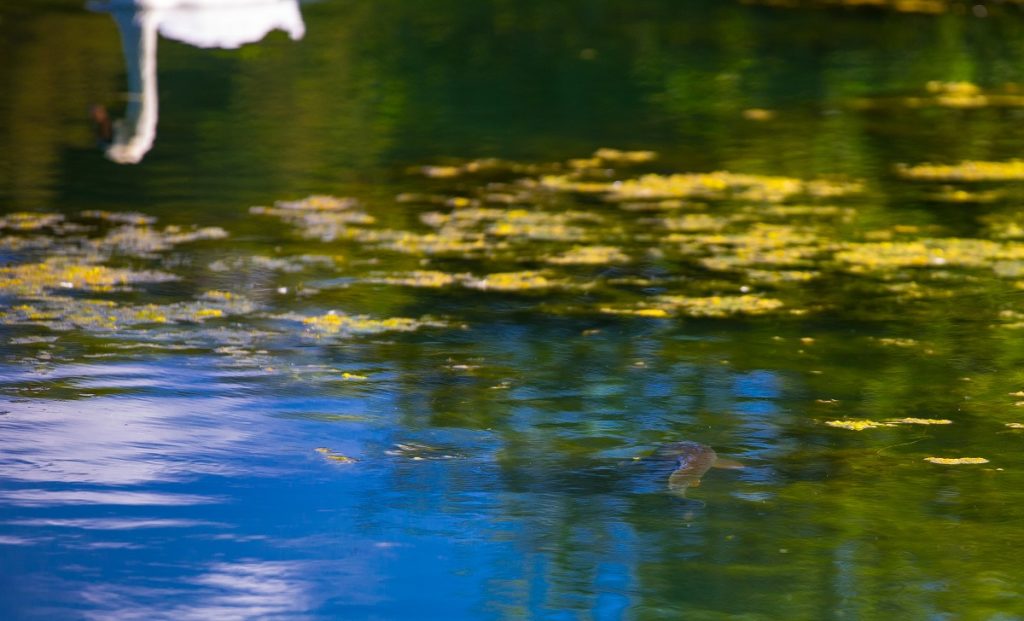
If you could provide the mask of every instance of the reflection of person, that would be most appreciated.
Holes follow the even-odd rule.
[[[272,30],[283,29],[294,40],[301,39],[305,30],[297,0],[110,0],[106,2],[89,2],[89,10],[108,12],[113,16],[121,33],[128,83],[128,103],[124,119],[111,122],[104,108],[96,105],[92,111],[92,117],[109,159],[119,163],[138,163],[152,147],[155,138],[158,115],[156,59],[156,34],[197,47],[230,49],[261,40]]]

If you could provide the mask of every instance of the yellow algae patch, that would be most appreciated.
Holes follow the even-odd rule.
[[[501,216],[485,229],[489,235],[506,238],[516,238],[532,240],[559,241],[572,241],[585,239],[586,231],[573,223],[584,221],[598,223],[603,220],[599,215],[576,211],[556,213],[515,209],[501,212]]]
[[[913,241],[866,242],[845,244],[842,250],[835,254],[836,261],[846,264],[850,271],[881,270],[914,267],[941,267],[946,266],[969,267],[987,267],[997,260],[1024,259],[1024,244],[1004,243],[981,239],[955,238],[925,238]]]
[[[769,313],[783,307],[783,301],[752,294],[734,296],[717,296],[699,297],[677,296],[658,296],[651,302],[636,306],[603,306],[598,309],[600,313],[659,318],[680,315],[698,318],[721,318],[738,315],[756,315]]]
[[[330,311],[323,315],[301,318],[301,322],[311,331],[317,334],[329,335],[348,334],[371,334],[389,331],[413,331],[428,325],[442,325],[434,321],[399,317],[382,319],[373,319],[366,316],[341,314],[334,311]],[[295,316],[286,316],[282,318],[291,319]]]
[[[237,298],[229,302],[220,303],[220,307],[211,307],[210,303],[203,305],[197,302],[181,302],[163,305],[150,304],[142,305],[120,305],[113,301],[71,298],[56,296],[43,296],[39,305],[16,305],[8,312],[0,315],[0,324],[32,324],[45,326],[57,330],[65,330],[75,327],[90,329],[110,330],[142,324],[165,324],[175,322],[201,322],[207,319],[251,312],[255,307],[248,300]]]
[[[417,255],[445,255],[466,256],[486,250],[493,250],[501,246],[493,244],[488,244],[483,237],[462,237],[443,235],[418,235],[410,233],[401,235],[392,241],[383,243],[381,247],[403,253]]]
[[[52,227],[63,222],[64,218],[62,215],[53,213],[19,212],[15,212],[0,218],[0,230],[4,229],[8,229],[16,231],[35,231],[44,228]]]
[[[103,210],[87,210],[80,213],[81,217],[85,218],[102,220],[108,222],[126,224],[134,226],[143,226],[150,225],[156,222],[157,218],[137,212],[114,212]]]
[[[218,290],[208,290],[201,295],[200,299],[215,301],[220,301],[227,302],[241,298],[237,294],[230,292]]]
[[[742,272],[749,282],[764,285],[778,285],[788,283],[798,283],[807,282],[821,277],[821,272],[805,270],[771,270],[747,269]],[[706,261],[701,262],[710,268],[714,264]]]
[[[130,317],[134,322],[145,323],[165,323],[169,320],[160,307],[153,305],[134,308],[130,312]]]
[[[420,173],[427,177],[436,178],[453,178],[462,174],[463,172],[462,168],[454,166],[424,166],[419,169]]]
[[[465,286],[470,288],[484,290],[509,291],[540,290],[560,286],[564,283],[550,279],[542,273],[537,271],[521,271],[519,272],[504,272],[491,274],[483,277],[467,281]]]
[[[153,271],[138,272],[125,269],[105,267],[101,265],[67,263],[56,259],[40,263],[26,264],[0,268],[0,290],[23,296],[41,295],[46,289],[77,289],[93,291],[109,291],[115,288],[139,282],[164,282],[177,279],[169,274]]]
[[[326,241],[350,238],[358,233],[352,232],[350,227],[375,224],[376,220],[359,208],[359,203],[355,199],[347,197],[319,196],[311,196],[297,201],[277,201],[273,207],[259,206],[249,207],[250,214],[277,217],[298,227],[305,238]]]
[[[602,265],[614,263],[626,263],[630,261],[630,257],[617,247],[609,246],[576,246],[561,254],[543,259],[546,263],[558,265]]]
[[[324,447],[319,447],[314,449],[318,453],[322,455],[326,459],[335,462],[347,464],[356,463],[357,459],[335,452],[334,450]]]
[[[897,166],[896,171],[899,176],[908,179],[925,181],[962,182],[991,181],[1024,181],[1024,161],[1020,160],[999,161],[972,161],[968,160],[955,165],[949,165],[925,163],[912,166],[902,164]]]
[[[1000,108],[1020,107],[1024,105],[1024,97],[1019,92],[1019,87],[1014,84],[1007,84],[998,89],[986,91],[976,84],[965,81],[930,81],[925,84],[924,94],[898,98],[864,98],[855,100],[852,105],[858,109],[877,109],[898,106],[913,108],[941,107],[957,109]]]
[[[862,431],[868,429],[893,426],[892,423],[882,422],[862,419],[860,420],[836,420],[826,421],[824,424],[828,426],[855,431]]]
[[[88,241],[97,252],[112,251],[139,256],[147,256],[169,249],[178,244],[204,240],[217,240],[227,238],[227,232],[219,227],[187,228],[176,226],[168,226],[161,230],[145,226],[134,226],[126,225],[111,229],[103,238]]]
[[[442,288],[463,282],[472,277],[468,274],[455,274],[439,271],[421,270],[407,272],[367,277],[366,282],[381,284],[428,288]]]
[[[666,310],[662,308],[626,308],[602,307],[598,310],[602,313],[653,318],[666,318],[670,317],[670,313]]]
[[[769,313],[778,310],[785,304],[780,300],[751,294],[731,296],[690,297],[686,296],[661,296],[657,298],[658,305],[668,310],[694,317],[725,317],[733,315],[756,315]]]
[[[653,161],[658,157],[655,151],[626,151],[609,148],[600,148],[594,154],[595,159],[609,162],[630,164],[633,163],[641,163]]]
[[[870,339],[881,345],[905,348],[909,348],[916,347],[919,343],[917,340],[908,338],[901,338],[882,337]]]
[[[774,119],[776,115],[775,111],[761,108],[750,108],[742,111],[742,116],[745,120],[761,122],[768,121]]]
[[[692,232],[703,231],[717,231],[723,229],[731,223],[731,219],[726,217],[717,216],[713,216],[706,214],[699,213],[695,214],[690,214],[662,219],[658,221],[663,227],[670,231]]]
[[[565,175],[548,175],[539,179],[542,186],[554,190],[587,193],[605,193],[613,201],[648,199],[692,198],[753,200],[768,202],[781,202],[795,196],[827,197],[842,196],[861,191],[862,187],[860,183],[819,180],[806,181],[789,177],[754,175],[720,171],[708,173],[686,173],[667,175],[650,174],[634,179],[610,182],[588,181]]]
[[[215,318],[224,317],[224,311],[216,308],[201,308],[194,311],[192,315],[197,319]]]
[[[949,465],[980,464],[989,463],[989,459],[978,457],[948,458],[938,457],[926,457],[924,460],[934,464]]]
[[[952,424],[952,421],[947,419],[930,419],[922,418],[906,417],[904,418],[887,420],[887,422],[895,424],[931,425],[947,425]]]
[[[274,206],[279,209],[288,210],[311,211],[335,211],[348,210],[358,206],[358,201],[350,197],[339,197],[328,195],[312,195],[301,200],[289,201],[277,201]]]
[[[942,186],[937,193],[933,194],[928,197],[931,201],[950,203],[980,204],[989,203],[1005,198],[1006,193],[1000,190],[970,191],[960,188],[949,186]]]
[[[561,166],[550,164],[524,164],[492,158],[482,158],[455,165],[430,165],[414,167],[410,172],[434,179],[452,179],[468,174],[491,173],[500,173],[509,174],[518,173],[533,174],[545,169],[549,170]]]
[[[428,212],[421,215],[420,220],[429,226],[439,228],[450,225],[460,229],[473,227],[484,221],[497,221],[510,212],[506,209],[489,207],[466,207],[455,209],[449,213],[433,212]]]

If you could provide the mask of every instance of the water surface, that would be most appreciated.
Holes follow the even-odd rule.
[[[990,6],[983,18],[957,2],[939,14],[838,6],[783,8],[727,2],[320,2],[301,5],[304,35],[296,41],[280,30],[237,49],[204,48],[163,36],[157,46],[159,118],[153,143],[137,165],[111,162],[96,141],[89,110],[103,104],[114,119],[128,115],[129,76],[115,19],[72,2],[53,1],[1,8],[0,155],[0,615],[7,619],[545,619],[1021,619],[1022,432],[1024,235],[1017,158],[1024,148],[1024,21],[1013,3]],[[679,440],[702,442],[746,468],[710,471],[682,499],[642,466],[642,457]],[[929,172],[914,165],[998,162],[994,173],[979,165]],[[979,464],[934,464],[925,458],[984,458]]]

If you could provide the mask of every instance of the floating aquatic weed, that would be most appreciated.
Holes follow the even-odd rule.
[[[912,241],[847,243],[834,256],[835,260],[853,272],[879,271],[906,268],[937,267],[969,267],[973,268],[990,266],[997,260],[1024,259],[1024,244],[1004,243],[980,239],[958,238],[924,238]]]
[[[209,270],[215,272],[247,273],[253,270],[266,270],[287,273],[297,273],[312,268],[334,268],[345,261],[344,256],[311,255],[273,257],[259,255],[249,256],[239,256],[216,260],[208,265]]]
[[[825,425],[836,428],[845,429],[855,431],[861,431],[869,429],[895,426],[891,423],[862,419],[860,420],[835,420],[825,421]]]
[[[838,219],[842,221],[851,221],[856,215],[858,210],[848,207],[841,207],[833,205],[791,205],[769,204],[743,207],[740,212],[756,222],[766,218],[776,218],[791,220],[800,218],[811,219]]]
[[[665,241],[676,245],[681,253],[705,256],[699,260],[704,267],[715,270],[731,270],[741,268],[803,268],[816,266],[819,258],[831,249],[823,235],[818,230],[805,227],[757,223],[745,231],[733,233],[693,234],[670,234]]]
[[[414,167],[410,172],[434,179],[451,179],[470,174],[536,174],[542,171],[560,168],[560,164],[527,164],[491,158],[483,158],[458,164],[444,165],[430,165]]]
[[[761,315],[777,311],[785,306],[783,301],[752,294],[735,296],[719,296],[693,297],[677,295],[659,296],[648,302],[633,306],[601,306],[598,310],[602,313],[658,318],[673,316],[685,316],[697,318],[722,318],[740,315]]]
[[[775,111],[761,108],[750,108],[742,111],[741,115],[745,120],[763,122],[774,119],[776,115]]]
[[[670,231],[676,232],[719,231],[727,227],[732,221],[730,217],[714,216],[708,214],[698,213],[665,218],[655,221],[661,226]]]
[[[586,230],[571,223],[583,221],[599,222],[603,219],[595,214],[580,212],[553,213],[513,209],[506,212],[485,229],[488,234],[500,237],[552,241],[578,241],[587,238]]]
[[[932,419],[926,418],[904,417],[906,418],[892,419],[888,420],[887,422],[895,424],[923,425],[947,425],[952,424],[952,421],[948,419]]]
[[[911,348],[919,345],[919,341],[909,338],[900,338],[880,337],[876,338],[872,337],[871,340],[881,345],[888,346],[893,346],[903,348]]]
[[[979,217],[979,221],[984,224],[989,237],[1002,240],[1005,239],[1020,239],[1024,238],[1024,221],[1016,210],[1009,213],[1005,213],[987,214]]]
[[[612,201],[678,198],[731,199],[770,202],[781,202],[790,198],[803,195],[819,198],[842,196],[862,191],[861,183],[851,182],[816,180],[807,181],[787,177],[744,174],[719,171],[708,173],[686,173],[667,175],[648,174],[638,178],[609,182],[582,180],[570,175],[551,175],[540,178],[542,186],[553,190],[586,193],[603,193]]]
[[[951,298],[956,294],[944,286],[931,286],[915,281],[906,282],[884,283],[878,286],[878,290],[884,292],[895,294],[897,299],[901,301],[926,300],[946,299]]]
[[[185,228],[178,226],[168,226],[161,230],[144,226],[124,225],[111,230],[102,238],[90,240],[89,244],[98,252],[112,252],[134,256],[149,257],[183,243],[205,240],[218,240],[228,237],[227,231],[219,227]]]
[[[314,449],[318,453],[322,455],[324,459],[334,462],[348,464],[357,463],[356,459],[337,452],[332,449],[324,447],[319,447]]]
[[[615,263],[630,263],[630,257],[617,247],[611,246],[574,246],[574,247],[558,255],[543,258],[546,263],[558,265],[605,265]]]
[[[421,215],[421,220],[426,224],[437,229],[437,235],[442,238],[465,239],[474,239],[484,243],[496,244],[480,236],[481,234],[504,241],[515,242],[548,241],[581,241],[589,235],[583,224],[600,224],[605,220],[601,215],[580,211],[550,212],[518,208],[469,207],[445,213],[432,212]],[[610,232],[604,229],[603,234]]]
[[[998,161],[973,161],[969,160],[953,165],[949,165],[925,163],[911,166],[904,164],[897,165],[896,171],[899,176],[908,179],[922,181],[961,182],[996,181],[1024,181],[1024,161],[1020,160]]]
[[[947,465],[980,464],[990,463],[988,459],[979,457],[950,458],[936,457],[927,457],[923,460],[936,464]]]
[[[258,309],[254,303],[239,296],[234,296],[230,299],[205,298],[200,301],[190,301],[159,305],[155,304],[134,305],[117,303],[110,300],[85,299],[59,296],[44,296],[32,304],[13,305],[7,312],[0,312],[0,324],[22,324],[43,326],[55,330],[85,329],[89,330],[112,331],[149,324],[188,323],[198,323],[231,315],[246,315]]]
[[[483,235],[455,233],[433,234],[420,234],[402,231],[367,231],[366,233],[357,235],[355,240],[372,243],[382,248],[406,254],[417,255],[467,257],[475,256],[505,248],[504,244],[488,242]]]
[[[456,459],[463,456],[459,453],[446,448],[419,443],[411,442],[406,443],[396,443],[393,448],[384,452],[388,455],[406,458],[414,461],[433,460],[443,460]]]
[[[73,289],[97,292],[129,288],[130,285],[141,283],[156,283],[177,280],[176,276],[168,273],[150,270],[138,271],[121,268],[114,268],[96,264],[72,262],[58,258],[51,258],[44,262],[25,264],[6,267],[0,267],[0,292],[23,297],[37,297],[55,289]]]
[[[653,318],[667,318],[672,316],[665,308],[650,307],[639,307],[635,308],[623,307],[600,307],[599,312],[606,314],[622,315]]]
[[[549,289],[555,287],[565,286],[565,281],[553,280],[543,273],[536,271],[521,271],[519,272],[505,272],[490,274],[486,276],[466,281],[464,285],[469,288],[484,290],[505,291],[505,292]]]
[[[126,224],[136,226],[146,226],[154,224],[157,220],[155,217],[137,212],[113,212],[102,210],[89,210],[80,212],[80,216],[84,218],[102,220],[108,222]]]
[[[594,152],[595,160],[623,164],[633,164],[651,162],[657,158],[657,152],[647,150],[635,151],[626,151],[610,148],[601,148]]]
[[[350,210],[358,206],[359,202],[355,199],[350,197],[339,197],[328,195],[312,195],[303,199],[291,201],[276,201],[273,208],[284,210],[309,211],[337,211]]]
[[[627,201],[618,203],[618,208],[628,212],[661,211],[691,210],[696,211],[706,210],[708,207],[707,203],[689,201],[678,199],[663,199],[661,200]]]
[[[16,231],[36,231],[45,228],[51,228],[65,221],[64,215],[53,213],[21,212],[16,212],[0,217],[0,230],[5,229]]]
[[[983,204],[992,203],[1003,199],[1007,197],[1007,192],[1000,190],[971,191],[951,186],[943,186],[935,193],[927,195],[927,199],[936,202],[970,204]]]
[[[423,327],[443,327],[444,323],[428,318],[415,319],[399,317],[376,319],[363,315],[348,315],[334,311],[330,311],[322,315],[312,316],[304,316],[293,314],[280,315],[275,318],[301,322],[311,334],[318,336],[375,334],[383,332],[394,331],[405,332],[418,330]]]
[[[752,294],[735,296],[721,296],[699,297],[677,296],[658,296],[657,304],[668,310],[673,310],[678,313],[693,317],[725,317],[735,315],[757,315],[769,313],[776,311],[783,307],[784,303],[780,300]]]
[[[301,200],[276,202],[273,207],[259,206],[250,207],[249,212],[255,215],[265,215],[279,218],[298,227],[306,238],[327,241],[349,238],[353,234],[349,229],[354,226],[362,226],[374,224],[376,220],[360,208],[360,204],[355,198],[314,195]]]
[[[426,288],[441,288],[463,283],[472,278],[472,274],[456,274],[438,271],[426,270],[418,270],[409,272],[372,275],[362,279],[364,282],[382,284]]]
[[[822,272],[807,270],[776,270],[744,269],[743,273],[747,282],[762,285],[776,285],[796,283],[805,283],[822,277]],[[701,262],[708,267],[715,269],[725,269],[724,264],[705,261]]]
[[[483,222],[499,220],[508,213],[507,209],[488,207],[467,207],[453,210],[449,213],[433,212],[428,212],[420,215],[420,219],[423,223],[435,228],[441,228],[449,225],[459,229],[472,228]]]
[[[1016,84],[1006,84],[997,89],[985,90],[978,85],[967,81],[954,81],[946,82],[934,80],[926,83],[924,89],[925,93],[901,97],[862,98],[852,101],[853,108],[864,110],[882,109],[896,107],[918,108],[941,107],[959,109],[998,108],[1024,107],[1024,97]]]

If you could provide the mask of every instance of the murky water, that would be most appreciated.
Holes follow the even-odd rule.
[[[1024,16],[1014,3],[891,2],[889,7],[778,7],[728,2],[268,2],[250,34],[223,34],[224,15],[88,10],[77,2],[51,1],[0,8],[0,167],[0,617],[7,619],[1024,619],[1019,558],[1024,500],[1024,211]],[[680,440],[699,442],[745,467],[709,470],[682,494],[668,489],[673,463],[649,457]]]

